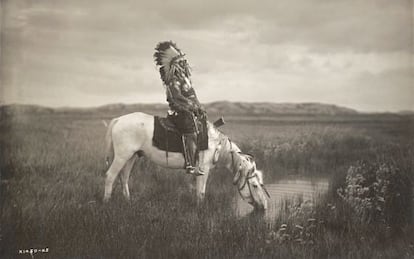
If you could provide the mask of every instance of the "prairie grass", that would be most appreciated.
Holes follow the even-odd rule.
[[[19,249],[49,247],[49,253],[34,255],[37,258],[286,258],[414,258],[413,221],[408,222],[398,231],[390,233],[374,224],[360,224],[351,208],[337,197],[336,190],[343,185],[348,167],[359,160],[378,161],[385,158],[393,161],[413,182],[414,147],[412,118],[399,116],[361,116],[338,118],[311,118],[285,117],[240,119],[232,117],[223,129],[244,151],[255,155],[259,168],[265,171],[265,182],[271,182],[288,175],[328,176],[331,180],[330,190],[310,206],[306,202],[287,199],[272,222],[267,221],[259,214],[254,213],[244,217],[238,216],[234,209],[237,192],[231,184],[231,174],[215,170],[210,177],[205,202],[197,208],[192,187],[194,179],[180,171],[163,169],[144,159],[134,166],[130,181],[131,202],[124,201],[118,181],[115,185],[113,199],[107,204],[102,204],[105,170],[103,140],[105,129],[101,121],[109,116],[86,116],[73,113],[23,114],[2,119],[0,124],[1,166],[1,193],[0,258],[15,258]],[[413,210],[413,203],[406,210]],[[31,255],[19,255],[23,258]]]

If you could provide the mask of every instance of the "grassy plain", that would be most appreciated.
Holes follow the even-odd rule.
[[[385,159],[396,163],[412,182],[414,159],[413,119],[407,116],[386,115],[302,116],[230,116],[222,130],[245,151],[255,155],[259,168],[265,171],[265,182],[271,182],[286,175],[328,176],[331,180],[330,191],[316,202],[315,206],[306,209],[287,199],[273,223],[266,221],[257,213],[240,218],[233,208],[236,192],[231,183],[232,176],[227,172],[215,171],[210,176],[205,204],[195,207],[194,195],[189,187],[194,179],[182,172],[163,169],[145,160],[135,164],[130,181],[131,203],[124,202],[118,182],[116,183],[112,200],[109,204],[102,204],[105,171],[103,141],[105,129],[101,121],[119,114],[62,112],[48,113],[24,113],[1,117],[0,126],[1,163],[0,216],[0,258],[27,258],[31,255],[18,255],[19,249],[49,247],[48,253],[37,253],[34,258],[380,258],[414,258],[413,219],[395,232],[383,231],[376,226],[358,223],[351,209],[337,197],[336,190],[343,182],[349,166],[361,159],[375,161]],[[412,212],[413,206],[405,208]]]

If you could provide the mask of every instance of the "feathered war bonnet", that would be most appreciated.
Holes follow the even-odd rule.
[[[161,78],[165,85],[167,85],[173,80],[174,76],[179,77],[183,74],[187,77],[190,77],[190,70],[187,62],[185,58],[184,59],[185,54],[176,46],[176,44],[171,41],[166,41],[158,43],[155,49],[156,51],[153,56],[156,64],[159,68],[159,73],[160,71]]]

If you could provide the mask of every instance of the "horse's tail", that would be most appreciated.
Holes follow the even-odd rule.
[[[107,128],[106,134],[105,137],[105,162],[108,168],[110,166],[111,160],[113,157],[113,148],[112,133],[112,129],[115,124],[118,120],[117,118],[111,120]]]

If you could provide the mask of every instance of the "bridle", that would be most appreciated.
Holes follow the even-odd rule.
[[[250,170],[249,171],[246,178],[245,179],[244,183],[240,186],[239,184],[238,187],[238,191],[243,200],[244,200],[244,198],[241,194],[241,189],[242,191],[247,184],[249,192],[249,193],[251,197],[254,197],[252,193],[251,184],[249,180],[255,178],[258,180],[257,174],[254,173],[254,168]]]
[[[253,196],[251,184],[249,180],[255,178],[256,178],[259,183],[260,183],[257,173],[255,173],[255,167],[253,167],[247,174],[247,175],[243,184],[241,185],[237,182],[239,182],[241,177],[240,176],[236,183],[233,183],[238,185],[238,191],[243,200],[245,200],[241,192],[245,187],[247,184],[250,196],[254,199]],[[239,166],[235,165],[234,152],[230,151],[232,160],[231,165],[233,170],[233,176],[234,176],[240,171]],[[265,192],[268,197],[270,198],[270,196],[267,190],[264,185],[265,184],[261,184],[261,186]],[[230,150],[232,150],[232,141],[227,136],[227,141],[229,142],[230,146]],[[240,152],[238,152],[238,154],[243,155],[247,155],[249,154],[244,154]]]
[[[249,193],[251,197],[254,197],[252,191],[252,189],[251,184],[249,180],[255,178],[256,178],[259,183],[260,183],[257,173],[255,173],[255,168],[252,168],[248,173],[243,184],[241,185],[242,186],[238,185],[238,191],[243,200],[244,200],[243,194],[242,196],[240,191],[244,189],[247,184],[249,192]],[[260,185],[265,192],[268,197],[269,199],[270,197],[270,195],[266,188],[264,184],[260,184]]]

